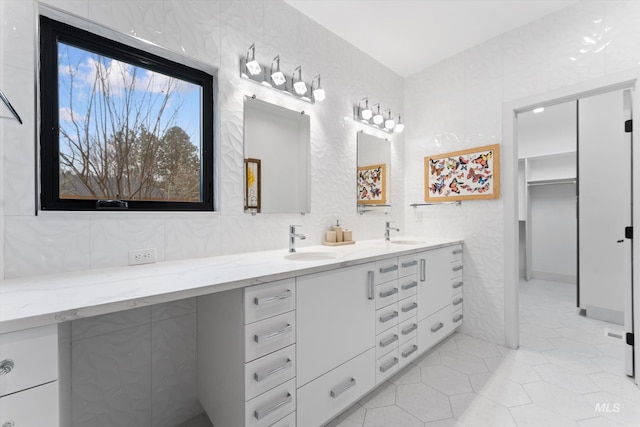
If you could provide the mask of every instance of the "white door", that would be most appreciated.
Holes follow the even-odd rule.
[[[624,131],[624,122],[629,119],[628,110],[625,114],[625,94],[621,91],[615,91],[578,100],[578,192],[579,266],[578,286],[580,308],[586,311],[586,316],[622,325],[630,333],[632,326],[630,321],[631,309],[631,276],[632,240],[625,238],[625,227],[631,226],[631,176],[632,170],[630,136]]]

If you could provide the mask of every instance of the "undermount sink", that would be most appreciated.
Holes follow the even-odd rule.
[[[337,258],[337,254],[330,252],[294,252],[283,257],[288,260],[313,261],[319,261],[332,259]]]
[[[414,240],[392,240],[389,242],[393,244],[408,245],[417,245],[426,243],[424,241]]]

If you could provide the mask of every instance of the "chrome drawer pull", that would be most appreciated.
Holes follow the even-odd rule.
[[[408,312],[417,308],[418,304],[415,302],[414,302],[409,305],[404,307],[401,309],[404,313]]]
[[[255,342],[258,343],[278,338],[291,332],[292,328],[290,324],[287,324],[284,328],[274,332],[266,334],[267,335],[260,336],[256,334],[254,337]]]
[[[453,267],[452,271],[456,272],[462,270],[463,268],[463,266],[462,265],[458,265],[460,266]]]
[[[404,262],[401,264],[403,268],[409,267],[417,265],[417,260],[411,260],[413,261]]]
[[[254,411],[254,415],[257,420],[260,420],[271,413],[275,411],[283,406],[288,404],[292,402],[292,397],[290,393],[287,393],[285,398],[272,406],[265,409],[258,409]]]
[[[415,323],[413,323],[409,328],[405,329],[404,329],[400,332],[404,335],[407,335],[412,332],[418,328],[418,325]]]
[[[389,314],[385,316],[381,316],[379,319],[381,323],[385,323],[399,316],[397,311],[393,311],[395,312]]]
[[[418,346],[414,344],[410,350],[403,352],[402,353],[402,357],[406,358],[407,357],[413,353],[417,351],[418,347]]]
[[[379,344],[381,348],[384,348],[396,341],[398,340],[398,336],[399,335],[395,334],[393,336],[388,338],[388,339],[380,341],[381,342]]]
[[[334,389],[330,391],[330,395],[332,398],[336,398],[340,396],[343,393],[350,388],[355,386],[356,385],[356,381],[354,378],[350,378],[344,385],[339,386]]]
[[[412,288],[417,287],[417,283],[416,281],[412,281],[412,282],[402,285],[401,284],[401,289],[403,290],[407,290]]]
[[[394,357],[394,359],[385,365],[380,366],[380,370],[383,374],[384,373],[390,369],[397,364],[398,364],[399,360],[397,357]]]
[[[380,292],[379,295],[381,298],[385,298],[393,295],[398,293],[398,288],[394,288],[390,290],[385,292]]]
[[[398,265],[396,264],[388,267],[380,268],[379,271],[381,273],[386,273],[398,270]]]
[[[420,259],[420,280],[421,282],[425,282],[426,278],[426,260],[424,259]]]
[[[462,249],[459,249],[455,250],[451,253],[454,255],[462,254],[463,252],[463,250]]]
[[[460,314],[458,315],[453,318],[453,322],[458,322],[463,319],[463,316],[464,315]]]
[[[254,378],[256,382],[260,382],[269,377],[289,368],[292,366],[292,361],[288,357],[285,363],[275,368],[269,370],[265,372],[258,372],[254,373]]]
[[[462,303],[463,302],[463,298],[458,298],[453,301],[453,305],[458,305]]]
[[[369,300],[373,300],[375,296],[375,290],[374,275],[374,271],[368,271],[368,298]]]
[[[461,281],[459,282],[458,282],[452,285],[453,288],[455,289],[459,288],[463,286],[463,282]]]
[[[15,365],[12,359],[4,359],[0,364],[0,375],[5,375],[10,373],[14,367]]]
[[[439,322],[438,324],[432,327],[431,328],[431,332],[435,333],[436,332],[445,326],[444,325],[442,322]]]
[[[258,297],[254,298],[254,304],[258,306],[259,306],[280,301],[286,299],[291,298],[292,294],[291,290],[287,290],[281,294],[276,295],[267,297]]]

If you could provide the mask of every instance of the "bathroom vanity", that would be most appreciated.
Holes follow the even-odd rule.
[[[63,417],[61,403],[68,392],[68,374],[62,366],[68,365],[68,339],[60,326],[71,320],[198,296],[198,397],[214,426],[316,426],[327,422],[462,325],[462,244],[459,240],[427,239],[390,242],[375,240],[337,248],[306,247],[290,258],[285,250],[258,252],[155,264],[7,280],[0,283],[0,424],[19,427],[54,425]]]

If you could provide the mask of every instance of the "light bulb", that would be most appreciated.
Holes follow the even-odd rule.
[[[395,126],[394,131],[397,133],[402,133],[404,130],[404,124],[400,123],[399,123]]]
[[[373,117],[373,122],[377,125],[378,125],[382,124],[384,120],[383,116],[379,113],[374,116]]]
[[[313,90],[313,96],[316,101],[323,101],[326,97],[326,95],[324,89],[320,88]]]
[[[361,117],[366,120],[370,120],[372,118],[373,114],[372,110],[368,108],[363,110],[362,109]]]
[[[286,79],[284,75],[281,71],[276,71],[271,75],[272,81],[277,85],[275,86],[279,86],[285,83]]]
[[[307,92],[307,88],[306,84],[302,81],[297,81],[299,82],[294,83],[294,87],[295,91],[298,95],[303,95]]]
[[[390,130],[394,128],[395,124],[395,121],[392,119],[387,119],[385,122],[385,128]]]

